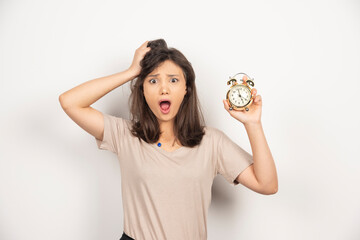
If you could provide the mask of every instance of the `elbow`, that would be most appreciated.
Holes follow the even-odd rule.
[[[64,110],[66,109],[65,100],[63,95],[62,93],[59,97],[59,102],[61,106]]]
[[[262,193],[265,195],[272,195],[277,193],[278,191],[278,185],[274,186],[276,187],[272,186],[274,187],[269,187],[265,189]]]
[[[271,191],[270,195],[275,194],[278,192],[278,186],[277,186],[272,190],[274,191]]]

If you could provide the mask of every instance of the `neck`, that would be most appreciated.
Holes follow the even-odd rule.
[[[159,142],[163,141],[164,142],[170,142],[174,141],[175,135],[174,136],[173,125],[173,121],[168,121],[164,122],[160,122],[160,131],[161,133],[159,138]]]

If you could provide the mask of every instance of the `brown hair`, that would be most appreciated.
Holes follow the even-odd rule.
[[[195,83],[195,73],[190,62],[186,58],[180,51],[174,48],[168,48],[164,39],[158,39],[149,42],[147,46],[151,48],[140,62],[141,70],[140,74],[130,82],[131,94],[129,100],[131,116],[132,134],[148,143],[155,143],[159,140],[160,134],[160,127],[157,119],[147,104],[143,91],[143,84],[145,77],[166,60],[170,60],[182,68],[186,82],[186,86],[187,92],[180,106],[177,114],[174,120],[174,134],[176,139],[180,141],[183,146],[194,147],[200,143],[204,134],[205,123],[197,95]]]

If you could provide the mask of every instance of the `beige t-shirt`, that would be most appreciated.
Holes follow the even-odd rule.
[[[99,149],[109,150],[117,155],[120,167],[124,218],[124,232],[136,240],[207,240],[207,215],[211,200],[211,189],[214,177],[219,173],[233,186],[239,184],[235,180],[240,173],[253,163],[253,159],[251,155],[234,142],[220,130],[209,126],[205,127],[205,134],[200,144],[193,148],[183,146],[169,153],[155,144],[150,144],[133,136],[130,131],[130,120],[117,117],[103,113],[104,121],[104,131],[103,142],[95,138]]]

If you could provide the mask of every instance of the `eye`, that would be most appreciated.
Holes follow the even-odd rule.
[[[177,82],[180,81],[176,78],[172,78],[171,81],[173,82]],[[152,83],[156,83],[152,81],[154,80],[155,82],[156,80],[156,79],[150,79],[149,82]],[[175,81],[172,80],[176,79],[175,80]]]

